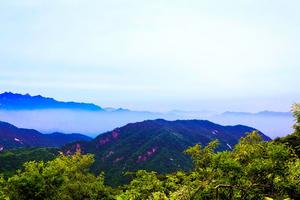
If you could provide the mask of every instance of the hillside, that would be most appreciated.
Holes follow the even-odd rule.
[[[46,161],[54,159],[58,154],[59,153],[59,149],[55,148],[40,148],[36,147],[34,148],[22,148],[7,150],[2,151],[0,154],[0,174],[2,174],[5,176],[10,176],[14,174],[15,174],[16,170],[21,169],[22,169],[22,165],[26,162],[35,160],[36,161]]]
[[[80,149],[81,153],[90,153],[95,154],[95,162],[91,169],[96,172],[105,171],[108,182],[114,184],[126,181],[126,178],[123,177],[123,173],[129,171],[134,171],[140,169],[152,170],[161,173],[169,173],[178,170],[187,170],[191,168],[192,164],[190,158],[182,153],[188,147],[199,143],[202,145],[206,145],[211,141],[216,139],[219,140],[220,144],[217,150],[231,150],[241,137],[245,136],[245,133],[256,129],[242,125],[232,126],[222,126],[208,121],[198,120],[186,120],[168,121],[159,119],[157,120],[149,120],[141,122],[128,124],[128,125],[100,135],[90,142],[83,142],[70,144],[63,147],[63,151],[69,155]],[[270,138],[261,133],[264,140],[270,140]]]
[[[8,123],[0,121],[0,151],[8,149],[26,147],[59,147],[71,142],[78,141],[86,141],[91,140],[91,138],[81,134],[65,134],[61,133],[43,134],[35,130],[31,129],[22,129]]]

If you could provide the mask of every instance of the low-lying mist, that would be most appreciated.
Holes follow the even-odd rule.
[[[283,136],[292,132],[293,119],[291,115],[283,116],[274,115],[264,116],[252,114],[253,115],[231,115],[217,114],[206,112],[180,112],[158,113],[145,112],[123,111],[116,111],[112,112],[106,111],[91,111],[69,110],[50,109],[48,110],[28,110],[16,111],[0,110],[0,121],[4,121],[21,128],[28,128],[37,130],[44,133],[58,132],[71,133],[82,133],[93,137],[102,133],[127,124],[144,120],[162,118],[167,120],[186,119],[202,119],[207,120],[224,125],[234,125],[241,124],[253,127],[261,131],[272,138]]]

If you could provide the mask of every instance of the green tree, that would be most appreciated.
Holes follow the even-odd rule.
[[[282,143],[286,144],[291,147],[297,156],[300,157],[300,104],[294,104],[292,107],[292,112],[295,119],[294,128],[294,133],[282,138],[278,138],[274,141],[278,143]]]
[[[104,175],[95,176],[89,172],[89,167],[94,162],[93,155],[81,155],[78,151],[75,155],[69,156],[61,155],[52,161],[49,161],[45,163],[42,161],[38,162],[34,161],[28,162],[24,164],[24,170],[19,172],[8,180],[4,192],[10,199],[18,200],[39,199],[47,199],[51,200],[62,199],[78,200],[85,199],[110,199],[109,188],[104,186]]]
[[[289,168],[287,172],[287,181],[290,191],[291,197],[296,199],[300,197],[300,159],[298,159],[294,162],[290,162],[288,166],[289,166]]]
[[[300,104],[294,104],[292,107],[292,112],[295,118],[295,122],[294,126],[295,134],[300,135]]]
[[[288,181],[287,179],[288,163],[292,162],[293,158],[289,148],[283,144],[277,144],[273,142],[264,142],[258,132],[254,131],[241,139],[232,152],[228,151],[214,153],[213,149],[217,146],[215,142],[202,149],[199,144],[190,148],[186,151],[192,158],[195,166],[193,171],[189,175],[195,178],[190,178],[191,183],[187,184],[188,190],[193,193],[192,198],[197,199],[262,199],[267,196],[282,199],[289,196],[289,190],[284,186]],[[196,184],[198,187],[194,193]]]
[[[158,179],[156,172],[148,172],[144,170],[140,170],[134,173],[128,173],[130,174],[134,174],[135,178],[126,186],[125,187],[125,192],[120,195],[118,195],[117,199],[120,200],[147,199],[151,199],[151,197],[156,198],[159,196],[164,196],[164,191],[162,183],[163,182]]]
[[[4,194],[4,190],[6,183],[5,185],[5,181],[3,177],[2,178],[0,174],[0,200],[5,200],[6,199]]]

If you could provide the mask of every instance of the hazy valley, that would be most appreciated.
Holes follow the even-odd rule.
[[[224,125],[235,125],[240,124],[254,127],[272,138],[284,136],[292,131],[293,119],[291,112],[277,112],[267,111],[256,113],[251,113],[229,112],[219,113],[211,111],[184,111],[176,110],[164,113],[145,111],[134,111],[122,108],[115,109],[111,108],[109,109],[103,108],[94,104],[90,104],[71,102],[61,102],[51,99],[51,105],[47,104],[50,99],[41,96],[35,97],[28,95],[24,95],[8,93],[0,94],[0,121],[4,121],[23,128],[35,129],[44,133],[60,132],[67,133],[82,133],[94,137],[99,134],[127,124],[152,119],[162,119],[171,120],[184,119],[189,120],[193,119],[204,120],[209,120],[216,123]],[[28,103],[21,106],[18,102],[23,100]],[[9,98],[15,100],[8,101]]]

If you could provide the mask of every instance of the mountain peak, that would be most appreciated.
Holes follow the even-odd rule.
[[[0,95],[0,109],[13,110],[27,110],[48,109],[74,109],[79,110],[96,111],[100,111],[104,110],[101,107],[91,103],[87,103],[69,102],[58,101],[52,98],[46,97],[44,97],[40,95],[32,96],[29,94],[21,94],[9,92],[5,92],[1,94]]]
[[[210,141],[218,139],[220,143],[217,150],[232,150],[233,146],[248,132],[251,132],[257,129],[241,125],[237,126],[224,126],[205,120],[183,120],[169,121],[162,119],[155,120],[146,120],[141,122],[131,123],[100,135],[89,142],[78,142],[64,146],[63,151],[71,154],[75,152],[78,147],[84,152],[94,154],[96,161],[93,167],[97,172],[101,171],[105,171],[109,181],[113,184],[119,183],[125,180],[122,174],[127,171],[135,171],[139,169],[145,169],[151,171],[157,171],[160,173],[170,173],[179,170],[188,170],[192,165],[190,158],[182,153],[185,149],[196,144],[207,145]],[[271,139],[259,131],[259,133],[266,141]],[[119,177],[113,180],[112,177]]]

